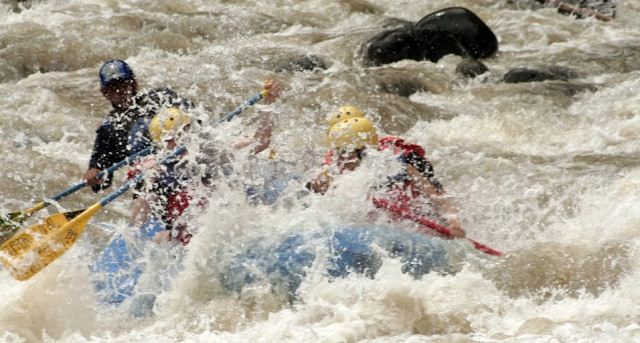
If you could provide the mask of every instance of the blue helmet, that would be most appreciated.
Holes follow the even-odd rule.
[[[136,79],[131,68],[127,63],[121,60],[112,60],[104,63],[100,69],[99,73],[101,86],[103,89],[111,80],[129,80]]]

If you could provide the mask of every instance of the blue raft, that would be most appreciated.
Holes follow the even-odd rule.
[[[430,272],[449,273],[453,272],[449,264],[447,251],[443,240],[417,233],[412,233],[393,228],[377,226],[375,227],[352,227],[333,230],[327,230],[309,235],[295,234],[273,241],[257,240],[249,244],[240,252],[233,255],[221,269],[220,278],[222,284],[228,291],[241,292],[244,287],[259,282],[269,282],[272,286],[286,291],[291,300],[295,300],[297,291],[305,277],[307,272],[314,264],[320,265],[330,279],[344,277],[353,273],[373,278],[382,266],[384,257],[397,258],[401,263],[401,271],[417,279]],[[319,255],[326,256],[325,261],[315,261]],[[319,248],[329,253],[318,255]]]
[[[298,289],[312,265],[319,266],[330,279],[344,277],[354,273],[374,277],[382,265],[385,257],[400,259],[402,272],[418,279],[429,272],[451,273],[447,250],[448,243],[440,239],[384,226],[352,227],[322,230],[314,233],[285,235],[278,237],[245,242],[240,250],[216,252],[221,257],[217,266],[222,287],[231,292],[241,292],[244,287],[261,282],[285,291],[292,302],[296,299]],[[148,258],[141,250],[140,245],[152,245],[160,248],[148,240],[164,228],[159,221],[151,221],[142,227],[134,242],[128,242],[119,234],[110,242],[90,267],[94,278],[94,286],[100,303],[117,306],[131,298],[130,314],[137,317],[151,313],[155,300],[155,295],[139,290],[139,281],[145,270]],[[175,261],[179,266],[182,261]]]
[[[157,220],[150,220],[141,227],[135,234],[132,242],[127,241],[121,234],[116,234],[89,267],[91,272],[93,285],[99,302],[103,304],[117,306],[137,293],[138,282],[144,271],[147,263],[143,245],[152,245],[151,239],[159,232],[165,229],[161,221]],[[144,307],[153,307],[155,296],[142,297],[147,303]]]

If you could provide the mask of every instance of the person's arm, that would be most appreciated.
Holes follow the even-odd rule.
[[[104,169],[107,161],[110,147],[109,131],[102,125],[96,132],[96,137],[88,168],[86,172],[84,173],[83,178],[92,189],[94,192],[98,192],[104,188],[109,187],[111,181],[112,175],[110,174],[102,178],[97,177],[100,171]]]
[[[407,164],[407,174],[413,181],[416,187],[424,194],[434,201],[435,206],[439,209],[440,213],[447,221],[448,227],[451,231],[452,236],[461,238],[465,236],[465,232],[461,227],[458,217],[458,210],[453,200],[446,192],[438,180],[435,178],[433,168],[429,162],[420,156],[420,160],[414,161],[414,163]]]
[[[271,142],[271,138],[273,129],[273,121],[266,115],[261,115],[258,121],[258,128],[251,139],[245,139],[237,141],[232,145],[236,149],[241,149],[254,144],[257,144],[252,150],[252,154],[256,155],[268,148]],[[265,104],[270,104],[276,101],[282,92],[279,83],[275,80],[268,80],[264,82],[263,90],[267,91],[267,92],[264,98]]]
[[[251,145],[255,145],[251,151],[252,154],[256,155],[268,148],[271,142],[271,138],[273,127],[273,122],[269,119],[267,115],[263,115],[258,121],[258,128],[255,132],[252,138],[240,140],[234,143],[233,146],[236,149],[241,149]]]
[[[257,145],[253,148],[252,153],[256,155],[268,148],[271,142],[272,133],[273,129],[273,122],[265,115],[260,119],[258,124],[259,126],[255,133],[253,138]]]

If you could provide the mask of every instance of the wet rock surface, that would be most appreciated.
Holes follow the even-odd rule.
[[[448,53],[477,59],[491,56],[498,50],[498,42],[496,36],[486,24],[475,14],[466,8],[458,7],[451,7],[429,14],[416,23],[382,32],[367,42],[364,51],[364,64],[370,66],[376,66],[395,62],[404,59],[437,61]]]

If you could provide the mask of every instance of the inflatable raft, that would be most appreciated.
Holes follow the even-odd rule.
[[[310,268],[319,268],[330,279],[345,277],[351,274],[359,274],[374,278],[386,258],[399,259],[402,272],[417,279],[430,272],[449,273],[453,271],[449,262],[450,241],[385,226],[327,228],[318,231],[284,235],[254,240],[233,246],[242,246],[233,251],[216,251],[218,276],[222,286],[229,292],[242,292],[243,288],[260,282],[269,284],[275,288],[285,291],[291,301],[296,299],[298,289]],[[139,281],[148,270],[148,264],[154,258],[149,256],[149,250],[168,249],[163,245],[157,245],[149,240],[165,227],[158,221],[150,221],[142,227],[133,240],[128,240],[119,235],[115,236],[90,267],[98,300],[105,305],[119,306],[130,298],[130,313],[137,317],[151,314],[156,295],[140,288]],[[175,260],[161,273],[164,280],[157,281],[165,290],[169,287],[171,276],[175,276],[181,268],[182,257],[175,254]],[[186,253],[188,247],[175,246]]]

